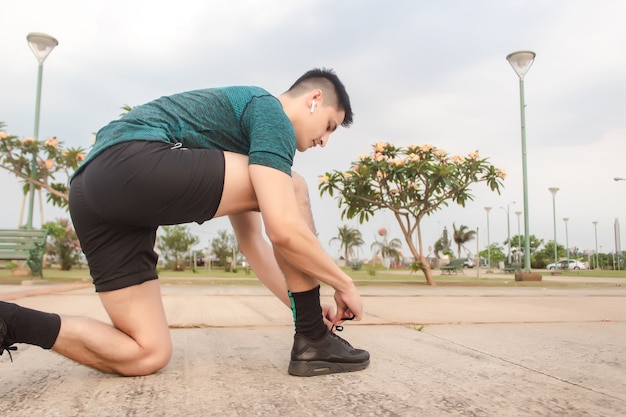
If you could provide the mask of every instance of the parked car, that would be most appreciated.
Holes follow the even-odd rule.
[[[564,270],[568,269],[573,270],[586,270],[587,268],[586,264],[580,261],[571,259],[569,260],[562,260],[558,262],[557,268],[560,270]],[[555,263],[550,263],[552,264],[548,264],[546,268],[549,270],[555,270]]]
[[[464,261],[463,266],[466,268],[474,268],[476,265],[474,261],[470,258],[466,258]]]

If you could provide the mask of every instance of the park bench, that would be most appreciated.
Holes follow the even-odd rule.
[[[442,274],[446,274],[446,273],[450,274],[455,273],[455,275],[458,271],[462,271],[464,267],[465,259],[461,258],[457,258],[459,259],[454,259],[452,260],[447,264],[440,267]]]
[[[32,275],[43,278],[42,272],[43,266],[43,257],[45,250],[46,241],[48,234],[48,230],[20,229],[15,230],[9,229],[0,229],[0,260],[7,261],[25,261],[26,265],[30,268]]]
[[[505,264],[503,269],[505,273],[516,273],[520,271],[522,267],[521,263],[512,263],[508,264],[509,263]]]
[[[363,262],[361,261],[350,262],[351,269],[356,271],[361,270],[363,266]]]

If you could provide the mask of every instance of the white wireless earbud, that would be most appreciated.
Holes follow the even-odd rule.
[[[312,101],[310,112],[311,113],[313,113],[315,109],[316,105],[316,102],[314,101]]]

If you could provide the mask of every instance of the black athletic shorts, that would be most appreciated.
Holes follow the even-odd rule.
[[[222,151],[203,149],[188,149],[161,142],[147,141],[133,141],[116,145],[106,150],[89,163],[71,182],[69,204],[72,221],[88,264],[97,291],[111,291],[139,284],[157,278],[156,268],[158,257],[154,250],[158,226],[194,222],[201,223],[214,217],[221,200],[224,181],[224,155]]]

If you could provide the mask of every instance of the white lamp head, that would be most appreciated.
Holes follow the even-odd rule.
[[[58,45],[58,41],[53,37],[44,33],[32,32],[27,35],[27,40],[29,45],[36,57],[40,64],[42,64],[51,51]]]
[[[522,80],[534,61],[536,54],[531,51],[518,51],[507,55],[506,59],[507,59],[515,71]]]

